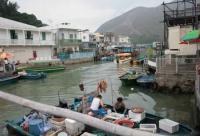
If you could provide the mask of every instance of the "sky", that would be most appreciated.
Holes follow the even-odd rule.
[[[32,13],[36,15],[38,19],[42,20],[45,23],[51,25],[57,25],[64,22],[70,23],[71,26],[75,26],[77,28],[84,29],[88,29],[91,31],[95,31],[99,26],[105,22],[126,12],[132,9],[133,8],[141,6],[146,7],[153,7],[161,5],[163,1],[168,2],[173,0],[10,0],[16,2],[17,2],[19,6],[19,11],[22,12]]]

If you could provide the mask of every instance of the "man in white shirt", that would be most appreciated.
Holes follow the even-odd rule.
[[[99,108],[102,107],[103,107],[104,103],[103,105],[102,97],[103,96],[99,95],[95,97],[92,102],[90,108],[90,113],[89,111],[88,115],[93,116],[96,114],[97,114]]]

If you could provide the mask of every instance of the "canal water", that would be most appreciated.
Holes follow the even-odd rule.
[[[74,97],[83,95],[81,91],[80,92],[78,86],[80,82],[84,83],[86,91],[89,92],[96,90],[98,80],[105,79],[108,83],[108,87],[106,93],[103,94],[103,98],[105,103],[112,104],[118,96],[122,96],[125,100],[125,102],[128,107],[139,106],[143,107],[147,112],[169,118],[173,120],[193,126],[193,107],[194,95],[174,95],[158,93],[152,93],[150,89],[146,88],[142,88],[134,86],[128,87],[123,87],[120,80],[118,79],[119,75],[123,73],[128,69],[128,65],[117,65],[113,63],[104,63],[100,64],[88,63],[89,64],[84,64],[67,66],[67,68],[65,71],[48,74],[47,78],[43,80],[36,80],[32,81],[24,80],[19,80],[17,83],[1,87],[0,90],[20,96],[29,99],[43,103],[54,105],[58,105],[58,90],[61,97],[67,99],[69,102]],[[6,131],[4,122],[5,120],[14,119],[21,116],[29,111],[29,109],[23,107],[6,101],[0,100],[0,135],[6,135]]]

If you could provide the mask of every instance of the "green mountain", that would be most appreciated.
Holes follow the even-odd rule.
[[[19,8],[18,4],[15,2],[11,2],[8,0],[0,0],[0,17],[2,17],[17,21],[25,23],[31,25],[39,27],[46,25],[44,24],[43,24],[41,20],[38,20],[36,16],[33,14],[22,13],[18,12],[18,8]]]
[[[160,6],[158,7],[151,8],[141,7],[135,8],[107,22],[100,26],[97,30],[97,32],[114,32],[114,33],[126,35],[131,37],[131,41],[134,43],[150,43],[154,41],[159,41],[163,39],[163,24],[161,23],[163,19],[163,11],[162,6]]]

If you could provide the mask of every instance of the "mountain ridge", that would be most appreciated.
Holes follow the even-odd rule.
[[[156,7],[137,7],[130,10],[121,15],[114,18],[106,22],[99,27],[96,32],[113,32],[119,34],[130,36],[133,43],[147,43],[155,41],[159,41],[163,39],[163,24],[160,22],[164,19],[163,18],[162,6],[158,6]]]

